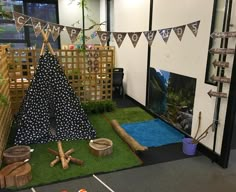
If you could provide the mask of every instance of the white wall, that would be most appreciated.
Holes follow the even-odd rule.
[[[106,0],[100,0],[100,20],[101,22],[106,21],[106,15],[107,17],[106,10]],[[106,25],[102,25],[101,28],[102,31],[105,31],[106,29]]]
[[[209,42],[213,5],[213,0],[174,0],[168,1],[162,0],[154,1],[153,29],[160,29],[178,26],[190,23],[195,21],[200,20],[200,24],[197,36],[196,38],[187,26],[186,27],[181,43],[172,29],[172,31],[167,44],[163,41],[160,35],[157,37],[152,47],[152,52],[151,65],[156,68],[183,75],[196,78],[197,82],[196,87],[196,93],[194,103],[192,130],[192,136],[194,135],[198,126],[198,115],[201,110],[202,115],[201,122],[201,129],[202,131],[212,123],[215,104],[215,98],[210,98],[207,93],[211,90],[215,90],[215,87],[210,85],[205,84],[205,77]],[[210,130],[207,138],[202,141],[207,146],[212,149],[213,145],[214,133]],[[221,140],[217,146],[217,151],[220,152]]]
[[[124,84],[126,93],[137,101],[144,105],[146,101],[146,81],[147,59],[147,49],[148,45],[146,40],[142,34],[136,48],[134,48],[127,34],[123,43],[120,48],[116,47],[116,67],[123,67],[125,70]],[[114,0],[114,13],[113,30],[116,32],[131,32],[148,31],[149,9],[149,1],[145,0],[120,0],[118,1]],[[116,44],[113,39],[113,45],[117,45]]]
[[[181,43],[172,30],[168,43],[164,42],[159,34],[157,34],[152,46],[151,57],[151,66],[157,68],[171,72],[195,78],[197,79],[196,90],[196,94],[194,104],[192,131],[192,135],[195,134],[198,124],[198,115],[201,110],[202,116],[200,133],[213,122],[215,106],[215,98],[211,97],[207,94],[211,89],[216,92],[216,87],[205,83],[205,77],[209,43],[213,6],[214,0],[154,0],[153,15],[153,24],[152,29],[155,30],[187,24],[195,21],[200,20],[200,24],[197,37],[195,37],[187,26]],[[129,40],[126,38],[120,48],[116,47],[116,64],[120,67],[124,67],[125,71],[125,79],[126,93],[133,98],[145,106],[146,96],[147,47],[146,39],[142,35],[136,48],[133,48]],[[135,32],[148,30],[149,14],[149,1],[143,0],[135,1],[131,0],[114,1],[114,32]],[[220,154],[223,134],[225,116],[227,104],[227,99],[222,100],[220,112],[220,122],[218,129],[216,148],[216,152]],[[201,141],[204,145],[211,149],[213,148],[214,132],[210,130],[207,137]],[[223,90],[228,92],[229,86],[225,85]]]
[[[82,28],[82,10],[80,6],[78,4],[79,0],[77,2],[76,0],[71,3],[68,3],[71,1],[65,0],[60,0],[58,1],[59,13],[59,24],[67,26],[71,26],[76,23],[75,27]],[[100,1],[98,0],[88,0],[88,5],[89,9],[87,11],[85,8],[85,28],[87,28],[94,24],[88,20],[88,16],[90,17],[98,23],[100,23]],[[60,36],[61,40],[61,45],[68,44],[66,45],[71,44],[71,42],[68,35],[66,31],[63,31]],[[94,38],[96,39],[90,40],[86,43],[92,43],[96,44],[99,43],[99,38]],[[89,30],[91,31],[86,31],[86,35],[90,35],[95,30]],[[79,21],[79,23],[76,22]]]

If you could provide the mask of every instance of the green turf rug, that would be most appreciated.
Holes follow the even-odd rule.
[[[89,150],[89,141],[82,140],[72,141],[62,141],[63,149],[65,151],[69,150],[70,148],[74,148],[74,153],[71,153],[72,157],[80,159],[84,161],[84,166],[79,166],[72,163],[69,164],[69,168],[65,170],[62,170],[61,163],[57,163],[55,167],[50,167],[50,162],[56,157],[48,152],[48,148],[57,150],[57,142],[52,142],[44,144],[29,145],[34,151],[31,155],[30,163],[32,167],[32,180],[26,185],[21,188],[28,188],[34,186],[44,185],[89,175],[96,173],[109,172],[133,167],[141,165],[142,161],[131,150],[127,144],[118,136],[109,123],[104,117],[104,114],[109,120],[115,119],[122,123],[135,122],[135,121],[146,120],[152,119],[152,117],[139,107],[133,107],[131,108],[127,108],[117,109],[113,112],[102,114],[90,115],[89,118],[91,122],[94,126],[97,132],[97,138],[104,137],[113,140],[113,152],[111,155],[103,157],[97,157],[92,154]]]

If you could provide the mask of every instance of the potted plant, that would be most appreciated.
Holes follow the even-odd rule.
[[[191,137],[187,137],[183,139],[183,149],[182,147],[184,154],[189,155],[195,155],[196,153],[197,145],[201,140],[207,136],[209,130],[213,125],[213,123],[206,128],[202,133],[202,134],[199,135],[200,126],[201,118],[201,112],[199,112],[198,123],[198,128],[196,133],[194,137],[192,139]]]

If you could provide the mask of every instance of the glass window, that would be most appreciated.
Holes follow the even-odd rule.
[[[0,6],[0,13],[1,11],[0,18],[0,40],[4,40],[5,42],[13,40],[25,40],[24,29],[23,29],[19,32],[16,31],[15,23],[14,22],[11,14],[12,10],[17,10],[15,11],[22,12],[23,10],[23,1],[16,1],[12,0],[14,1],[1,1]]]
[[[230,25],[226,22],[227,20],[228,15],[229,16],[227,12],[227,6],[229,2],[229,0],[215,0],[214,12],[213,16],[211,33],[216,32],[222,32],[226,31],[227,25]],[[214,67],[213,62],[216,61],[222,61],[222,56],[217,54],[212,54],[208,53],[208,57],[206,74],[205,81],[210,84],[215,84],[214,81],[211,80],[212,75],[217,74],[218,74],[218,68],[216,67]],[[214,39],[210,38],[209,49],[214,48],[222,48],[224,42],[222,41],[225,41],[220,38]]]
[[[39,49],[42,45],[43,40],[40,34],[37,38],[35,35],[33,28],[29,26],[28,27],[24,27],[18,32],[17,32],[13,18],[12,11],[18,12],[40,19],[54,23],[58,23],[58,14],[57,1],[55,0],[47,1],[47,3],[42,0],[8,0],[0,2],[0,43],[11,43],[15,47],[21,48],[35,46]],[[53,48],[59,48],[59,38],[54,42],[51,37],[49,40]]]
[[[14,22],[13,24],[11,23],[1,23],[0,26],[0,39],[7,40],[24,40],[25,38],[24,32],[23,30],[19,32],[16,31],[16,28]]]
[[[47,21],[54,23],[58,23],[57,10],[57,6],[56,4],[40,3],[35,3],[31,2],[33,3],[27,3],[26,6],[26,11],[28,16],[30,16]],[[32,27],[29,27],[29,31],[30,37],[29,36],[30,42],[30,46],[36,46],[36,48],[38,48],[42,46],[42,41],[43,43],[42,36],[40,35],[37,37],[35,36],[34,31]],[[49,38],[49,41],[52,47],[54,48],[58,48],[59,42],[58,38],[55,42],[51,39],[53,38]]]

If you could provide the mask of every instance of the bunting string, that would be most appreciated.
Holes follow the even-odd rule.
[[[181,41],[186,30],[186,25],[190,30],[195,38],[197,36],[200,24],[200,20],[186,24],[178,26],[161,29],[157,30],[138,32],[123,32],[97,31],[93,32],[90,36],[91,40],[98,36],[99,40],[104,47],[110,39],[112,34],[118,47],[120,48],[127,34],[134,48],[135,48],[139,40],[141,35],[144,34],[149,46],[151,46],[156,36],[157,32],[159,33],[165,43],[167,43],[171,34],[172,29],[179,40]],[[36,18],[25,15],[14,11],[13,16],[15,21],[16,29],[18,32],[25,26],[32,25],[36,38],[40,34],[42,30],[46,29],[50,29],[53,41],[56,41],[62,31],[66,30],[72,43],[75,43],[77,40],[77,38],[82,29],[74,27],[61,25],[49,22]]]

